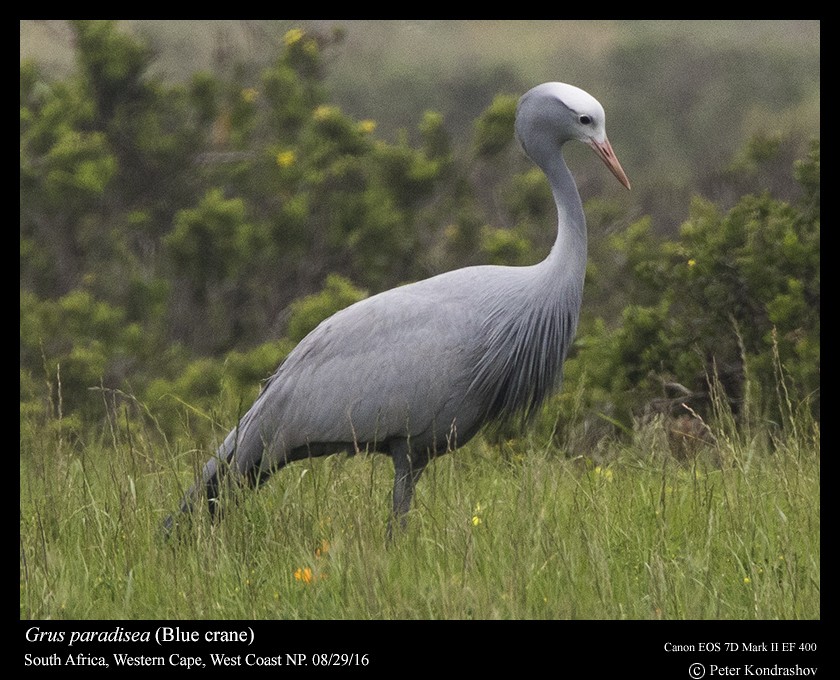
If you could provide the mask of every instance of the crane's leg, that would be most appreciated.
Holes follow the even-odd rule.
[[[403,439],[392,443],[390,447],[390,454],[394,463],[395,475],[393,494],[393,508],[387,529],[387,539],[392,540],[395,521],[399,523],[399,529],[404,530],[406,526],[406,514],[410,508],[416,484],[428,461],[427,457],[420,457],[414,454],[408,441]]]

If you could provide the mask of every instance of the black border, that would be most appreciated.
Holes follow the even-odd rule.
[[[86,673],[91,675],[187,671],[171,661],[201,656],[206,667],[191,669],[192,675],[237,675],[272,672],[290,677],[315,674],[325,677],[349,673],[373,676],[394,672],[415,677],[417,672],[506,673],[527,670],[588,678],[636,676],[674,678],[750,677],[749,669],[759,677],[807,677],[831,675],[821,662],[828,641],[822,621],[301,621],[20,621],[19,638],[23,641],[24,673]],[[114,653],[148,658],[164,657],[164,668],[117,666],[112,659]],[[247,642],[206,642],[207,634],[217,631],[247,631]],[[67,665],[67,656],[105,657],[109,668]],[[67,644],[72,631],[101,633],[110,639]],[[241,666],[212,666],[211,654],[239,657]],[[269,661],[280,658],[280,666],[245,665],[248,653]],[[179,641],[155,641],[163,628],[177,631]],[[58,660],[60,665],[26,665],[27,654],[45,663]],[[43,641],[27,640],[43,633]]]

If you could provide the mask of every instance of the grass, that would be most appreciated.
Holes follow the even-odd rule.
[[[199,520],[184,541],[162,541],[159,523],[176,506],[182,484],[188,483],[190,463],[205,457],[185,439],[165,444],[157,432],[144,430],[122,414],[92,441],[72,440],[60,421],[38,424],[32,415],[21,416],[20,615],[22,619],[814,619],[820,618],[819,429],[805,419],[772,436],[765,430],[735,436],[727,426],[716,427],[716,449],[682,464],[670,456],[661,423],[645,424],[629,441],[612,443],[601,466],[525,438],[508,444],[504,454],[481,439],[432,463],[421,479],[408,531],[388,548],[384,539],[393,469],[386,456],[333,457],[295,464],[282,471],[260,492],[252,494],[218,526]]]

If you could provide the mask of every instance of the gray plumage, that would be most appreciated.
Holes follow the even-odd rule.
[[[258,398],[207,464],[182,503],[182,512],[190,511],[202,497],[207,499],[211,513],[215,515],[222,480],[256,487],[290,461],[344,451],[372,450],[391,455],[395,469],[392,517],[403,523],[417,480],[430,459],[462,446],[489,422],[530,416],[560,384],[563,362],[574,338],[581,303],[587,254],[586,229],[580,196],[560,150],[565,142],[576,138],[592,147],[626,188],[630,185],[606,138],[602,105],[584,91],[564,83],[547,83],[531,89],[518,102],[515,133],[526,154],[543,170],[550,184],[558,212],[557,239],[548,257],[536,265],[523,267],[477,266],[453,271],[369,297],[327,318],[298,344],[267,383]],[[170,516],[165,525],[170,530],[176,521]]]

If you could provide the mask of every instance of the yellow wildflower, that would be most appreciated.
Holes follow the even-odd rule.
[[[750,577],[746,576],[743,579],[743,583],[746,584],[752,583]]]
[[[479,515],[482,509],[480,503],[476,503],[474,510],[474,514],[471,521],[472,521],[473,526],[479,526],[482,522],[482,521]]]
[[[289,167],[295,163],[296,159],[296,155],[294,150],[283,150],[278,153],[276,157],[276,162],[279,167],[284,168]]]
[[[304,568],[299,568],[294,572],[294,576],[296,580],[301,581],[308,584],[312,581],[312,570],[308,567]]]
[[[695,266],[696,264],[696,260],[692,258],[693,259],[689,259],[687,262],[688,267],[691,268]]]
[[[376,121],[370,119],[366,119],[358,122],[358,128],[362,133],[369,134],[373,132],[376,129],[377,125]]]
[[[253,103],[257,99],[259,92],[254,88],[244,88],[241,92],[241,96],[244,101],[248,103]]]
[[[599,476],[608,481],[612,481],[613,475],[613,471],[608,468],[603,468],[600,466],[596,466],[594,469],[594,475]]]
[[[284,42],[286,46],[290,46],[298,42],[304,37],[305,33],[303,29],[299,28],[293,28],[286,32],[284,36]]]
[[[319,105],[312,114],[314,118],[319,121],[323,121],[328,119],[332,117],[338,113],[338,108],[334,106],[326,105]]]

